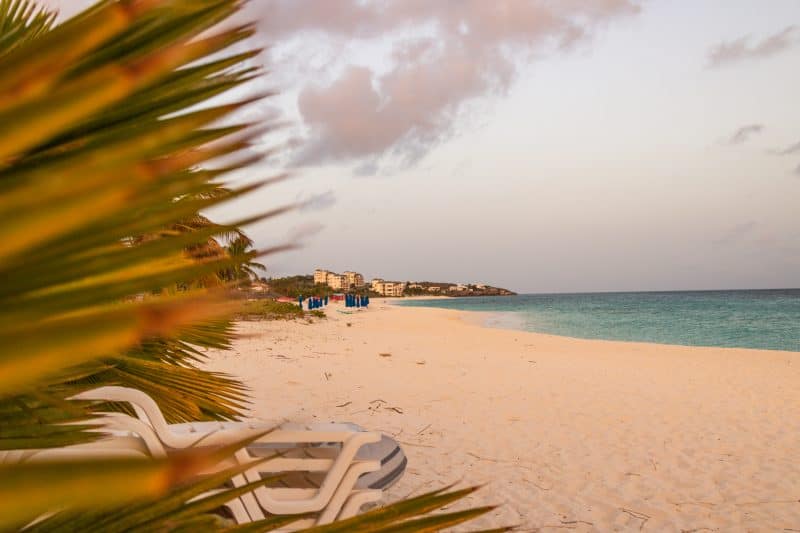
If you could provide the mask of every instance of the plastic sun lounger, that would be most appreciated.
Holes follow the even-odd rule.
[[[154,437],[146,435],[153,430],[140,421],[119,413],[111,413],[100,418],[109,429],[120,429],[141,434],[146,437],[115,436],[90,443],[59,448],[7,451],[0,457],[5,462],[36,462],[52,460],[76,460],[90,458],[108,458],[131,457],[145,458],[166,456],[166,451]],[[229,501],[223,505],[234,519],[240,524],[265,518],[263,503],[267,503],[267,511],[276,514],[293,514],[275,507],[275,500],[268,492],[275,492],[279,495],[277,506],[292,502],[293,498],[313,496],[314,489],[291,489],[285,488],[271,489],[263,488],[256,489],[259,494],[249,493]],[[358,461],[353,464],[344,477],[340,489],[333,492],[331,500],[317,519],[299,522],[290,528],[327,523],[337,518],[343,505],[353,508],[354,496],[360,501],[363,492],[368,492],[372,501],[377,501],[382,495],[381,491],[355,491],[352,498],[353,487],[359,476],[380,466],[376,462]],[[259,481],[263,470],[257,467],[231,479],[234,487],[241,487],[249,481]],[[243,450],[239,451],[242,462],[251,462],[255,460]],[[220,492],[216,490],[199,495],[196,499]],[[361,509],[359,504],[354,511]]]
[[[297,514],[327,510],[323,518],[336,517],[343,500],[353,491],[360,475],[380,469],[379,461],[356,461],[349,458],[356,456],[358,447],[371,439],[362,432],[354,434],[344,443],[341,454],[334,459],[323,459],[312,457],[293,458],[277,456],[247,471],[233,481],[235,486],[242,486],[246,481],[253,482],[261,480],[263,475],[279,474],[289,472],[323,472],[325,476],[323,484],[317,488],[260,487],[247,496],[254,496],[259,508],[271,514]],[[109,413],[98,419],[110,430],[130,432],[140,436],[149,443],[155,457],[167,454],[151,427],[139,420],[120,413]],[[243,438],[242,431],[228,430],[218,431],[202,440],[206,447],[211,448]],[[233,459],[222,463],[220,467],[258,461],[262,457],[254,457],[245,450],[240,450]],[[300,434],[309,432],[292,431],[286,432],[275,431],[273,437],[282,443],[289,437],[296,443],[308,439]],[[263,519],[263,513],[259,513],[249,497],[241,497],[249,514]],[[324,438],[326,443],[332,436],[329,432],[325,432],[313,439],[316,443]],[[373,491],[373,498],[379,498],[382,491]],[[335,470],[344,470],[341,478]],[[336,508],[329,509],[332,501]]]
[[[0,464],[5,464],[31,462],[78,460],[90,458],[137,458],[146,459],[151,457],[146,445],[138,437],[111,437],[83,444],[54,448],[15,450],[0,452]]]
[[[324,479],[318,488],[301,488],[261,487],[252,493],[261,509],[274,514],[294,514],[324,511],[319,520],[332,521],[338,517],[342,505],[355,506],[348,500],[360,476],[380,468],[379,461],[356,461],[355,456],[361,446],[379,441],[381,434],[355,431],[274,430],[258,439],[257,443],[283,447],[311,446],[336,442],[341,443],[341,449],[335,458],[295,457],[277,457],[247,471],[243,476],[249,481],[257,481],[262,475],[289,472],[324,472]],[[160,455],[162,448],[181,449],[192,447],[216,447],[231,443],[267,430],[268,426],[243,424],[197,423],[171,426],[167,424],[157,404],[147,395],[137,390],[120,387],[104,387],[77,395],[75,399],[127,402],[133,406],[140,420],[118,413],[110,413],[103,418],[107,428],[132,432],[145,440],[155,455]],[[235,458],[239,462],[258,460],[243,449]],[[369,499],[362,495],[366,491],[360,491],[359,499],[374,501],[380,498],[381,491],[369,491]],[[257,513],[250,498],[243,497],[242,502],[251,516]]]
[[[104,459],[131,458],[148,459],[152,457],[151,453],[144,441],[137,437],[111,437],[83,444],[54,448],[6,451],[0,453],[0,463],[63,461],[90,459]],[[253,521],[247,513],[241,500],[234,498],[222,505],[234,519],[239,524]],[[222,489],[204,493],[189,501],[195,501],[223,491]],[[50,512],[39,517],[25,527],[26,528],[54,514]]]

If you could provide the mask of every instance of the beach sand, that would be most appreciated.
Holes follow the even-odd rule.
[[[471,526],[520,524],[522,531],[800,531],[800,353],[752,350],[685,347],[575,339],[482,327],[474,314],[450,310],[400,307],[374,300],[369,310],[346,315],[329,306],[327,319],[308,324],[301,322],[244,322],[238,327],[242,335],[231,352],[210,352],[209,368],[233,373],[252,387],[254,416],[269,421],[350,421],[396,436],[410,459],[405,477],[388,492],[390,501],[457,482],[490,484],[467,500],[467,505],[503,504]]]

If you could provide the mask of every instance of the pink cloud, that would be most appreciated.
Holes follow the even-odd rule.
[[[783,30],[763,39],[759,42],[751,45],[751,40],[750,36],[741,37],[733,41],[719,43],[709,52],[709,67],[717,67],[743,61],[770,57],[786,50],[800,43],[798,36],[798,29],[793,26],[788,26]]]
[[[635,13],[640,9],[633,0],[475,0],[441,1],[419,0],[389,0],[365,2],[358,0],[273,0],[264,3],[261,28],[266,37],[278,42],[307,32],[338,41],[392,39],[391,68],[380,73],[371,67],[353,66],[345,69],[327,86],[304,80],[298,96],[298,108],[311,134],[299,157],[300,163],[310,163],[380,157],[385,154],[393,154],[409,162],[426,153],[429,148],[452,133],[455,117],[465,102],[473,98],[507,91],[513,81],[518,62],[547,47],[565,48],[586,37],[597,25],[620,16]],[[408,35],[420,27],[433,28],[434,34]]]

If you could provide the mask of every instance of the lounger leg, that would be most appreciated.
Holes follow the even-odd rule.
[[[337,517],[346,501],[350,496],[360,476],[366,473],[374,471],[380,468],[380,463],[377,461],[362,461],[354,464],[349,470],[341,482],[335,493],[325,508],[320,515],[317,521],[319,525],[327,524],[333,522]]]

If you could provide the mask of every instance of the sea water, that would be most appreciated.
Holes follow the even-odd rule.
[[[683,345],[751,348],[796,351],[800,352],[800,289],[765,290],[597,293],[569,294],[532,294],[504,297],[465,297],[429,300],[405,300],[402,305],[489,312],[486,325],[581,338],[648,342]]]

